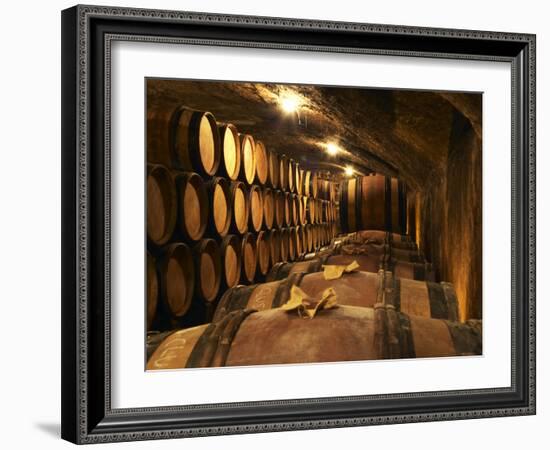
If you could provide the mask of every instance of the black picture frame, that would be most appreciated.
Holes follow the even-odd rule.
[[[525,34],[289,19],[89,6],[75,6],[62,12],[62,438],[80,444],[89,443],[352,426],[535,414],[535,35]],[[117,39],[163,42],[178,42],[184,40],[251,47],[326,51],[511,62],[512,68],[512,286],[512,382],[510,387],[459,391],[300,399],[231,404],[162,407],[116,410],[111,408],[110,390],[109,191],[109,99],[110,43]]]

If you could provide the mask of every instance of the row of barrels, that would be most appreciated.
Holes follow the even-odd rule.
[[[275,265],[269,275],[267,283],[229,288],[220,299],[210,324],[154,336],[148,344],[148,370],[193,367],[242,366],[247,365],[347,361],[360,360],[478,355],[482,354],[482,330],[481,321],[458,322],[457,300],[453,285],[445,282],[424,281],[403,277],[382,268],[376,271],[363,271],[363,267],[334,280],[326,280],[319,264],[316,271],[298,270],[281,273]],[[386,232],[368,230],[333,238],[329,249],[321,249],[308,264],[324,257],[324,263],[345,264],[362,256],[369,257],[373,254],[393,255],[399,258],[399,262],[411,264],[421,254],[415,244],[408,237]],[[296,313],[284,311],[279,307],[288,300],[292,286],[298,286],[309,298],[318,298],[328,288],[333,288],[338,307],[319,311],[313,320],[305,320]],[[337,257],[349,259],[329,259]]]
[[[262,141],[255,139],[249,134],[239,133],[234,124],[218,123],[212,113],[193,110],[185,106],[178,107],[154,107],[147,110],[147,161],[183,171],[194,172],[206,177],[220,176],[232,181],[240,180],[248,185],[256,184],[315,198],[320,198],[332,201],[336,201],[336,189],[333,181],[319,179],[316,172],[300,168],[299,162],[266,148]]]
[[[155,255],[147,252],[147,317],[148,329],[163,329],[170,328],[183,320],[187,323],[204,322],[204,319],[196,319],[192,313],[186,317],[195,302],[201,318],[211,316],[216,301],[221,293],[239,284],[249,284],[265,279],[271,267],[281,262],[294,261],[328,244],[335,235],[336,229],[334,225],[322,224],[309,224],[304,226],[290,227],[279,230],[275,229],[240,235],[227,235],[219,242],[211,238],[201,240],[193,246],[180,242],[172,243],[165,246]]]
[[[344,232],[353,232],[359,230],[383,230],[400,234],[405,234],[407,225],[407,190],[405,184],[397,178],[376,174],[371,174],[366,176],[354,177],[341,182],[339,207],[341,227]]]
[[[186,241],[199,241],[207,234],[217,237],[223,237],[230,233],[244,234],[249,231],[258,232],[263,229],[280,228],[310,224],[333,223],[337,220],[336,206],[334,202],[260,186],[255,184],[248,186],[240,181],[233,181],[220,177],[215,177],[206,181],[196,173],[171,170],[162,165],[149,164],[147,174],[147,229],[149,241],[158,246],[165,244],[174,236]]]

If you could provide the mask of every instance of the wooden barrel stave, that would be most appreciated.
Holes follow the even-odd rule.
[[[147,251],[147,280],[146,278],[147,289],[146,293],[147,297],[147,329],[150,330],[156,316],[157,312],[159,293],[159,283],[155,258]]]

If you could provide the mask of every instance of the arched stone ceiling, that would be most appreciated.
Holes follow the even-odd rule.
[[[147,101],[150,107],[167,107],[184,104],[192,108],[212,112],[218,121],[235,123],[240,132],[250,133],[270,147],[293,157],[304,167],[329,170],[338,177],[343,175],[345,165],[352,165],[358,173],[380,172],[402,177],[412,188],[422,188],[431,181],[445,176],[448,150],[453,120],[456,114],[464,115],[480,139],[481,135],[481,96],[462,93],[333,87],[323,86],[238,83],[148,79]],[[297,112],[287,113],[281,107],[282,98],[291,98],[299,104]],[[328,142],[336,143],[342,150],[337,156],[329,156],[325,150]]]

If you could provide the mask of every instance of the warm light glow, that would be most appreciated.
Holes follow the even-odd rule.
[[[288,96],[281,99],[280,103],[282,108],[285,112],[290,113],[294,112],[298,109],[299,103],[297,99],[298,98]]]
[[[350,177],[353,176],[354,172],[353,167],[349,166],[348,165],[345,169],[345,172],[346,176]]]
[[[328,154],[331,155],[336,155],[340,150],[340,148],[336,144],[331,142],[326,145],[326,149]]]

